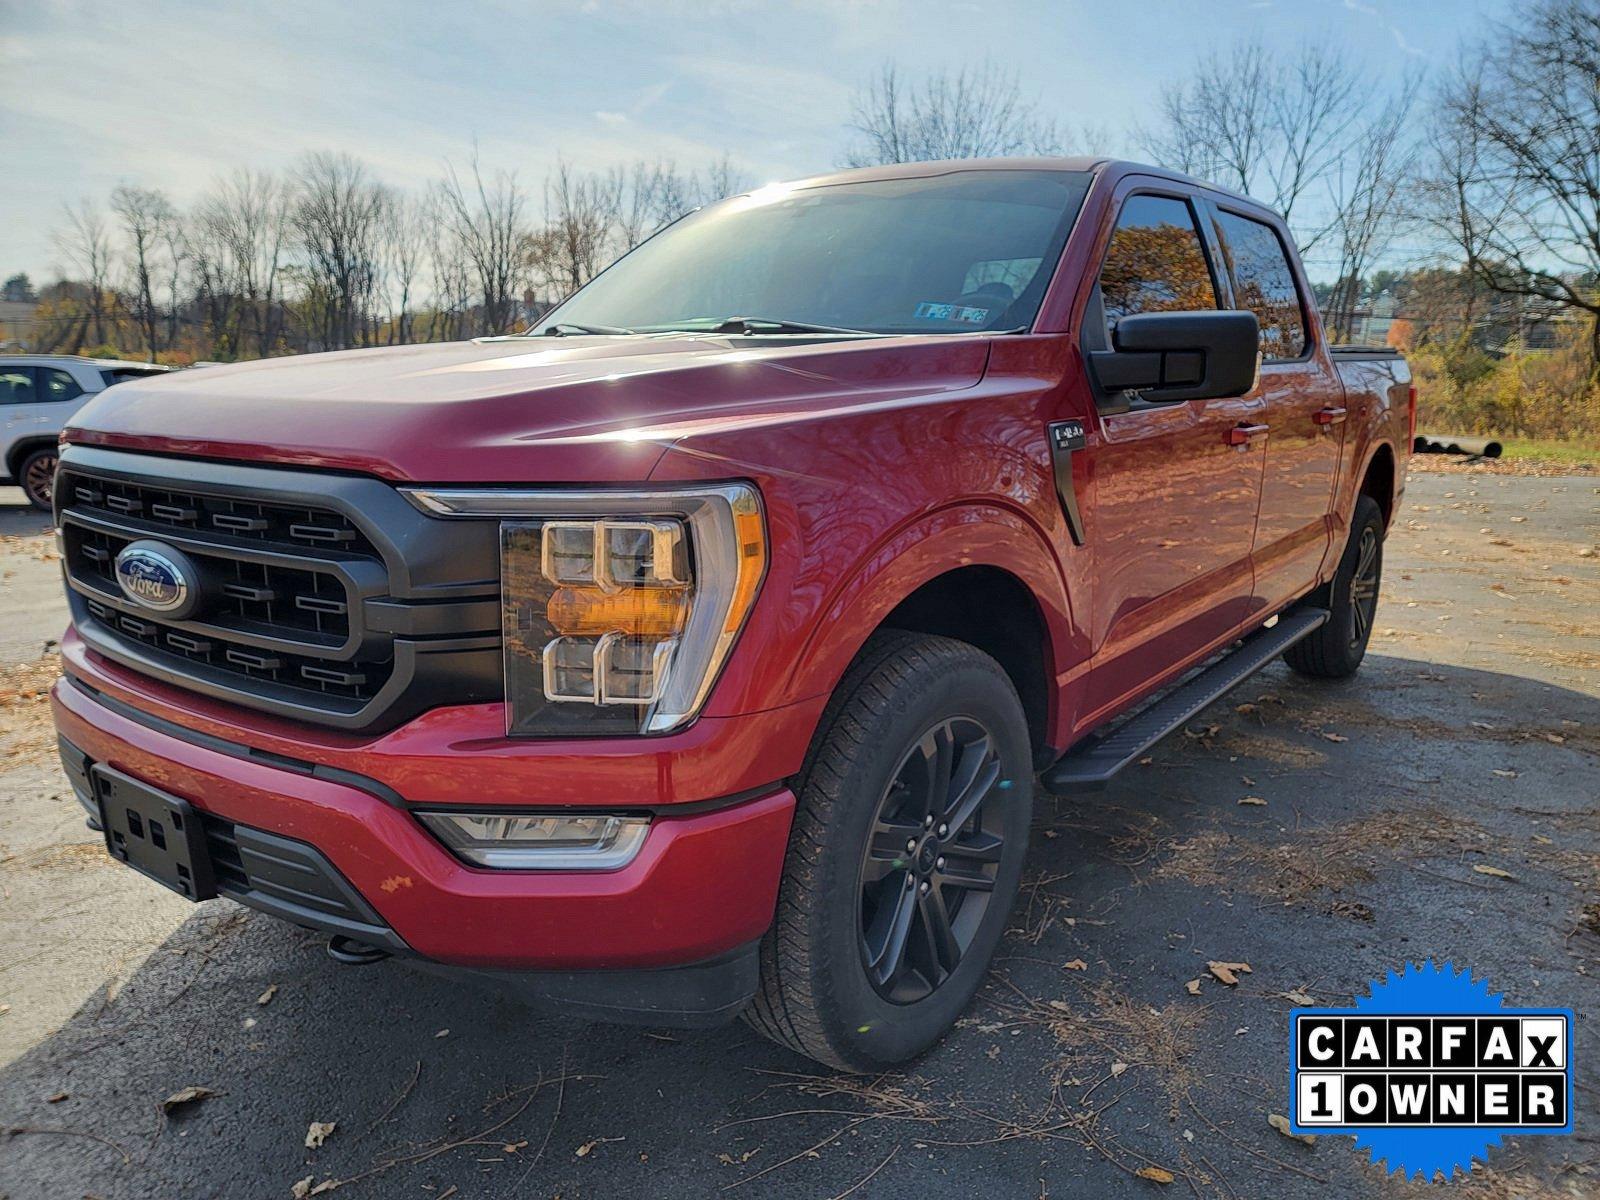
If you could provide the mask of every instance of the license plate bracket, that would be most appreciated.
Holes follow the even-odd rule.
[[[215,898],[217,892],[203,826],[198,812],[183,799],[167,794],[113,768],[98,764],[92,766],[92,777],[108,852],[115,858],[193,901]]]

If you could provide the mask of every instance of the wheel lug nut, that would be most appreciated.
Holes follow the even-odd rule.
[[[925,879],[920,886],[920,892],[923,894],[927,894],[930,890],[930,884]]]
[[[908,890],[914,886],[916,881],[914,876],[908,873],[906,877],[906,886]]]
[[[914,852],[916,848],[917,843],[915,838],[910,838],[906,844],[906,850],[909,852]]]
[[[937,831],[939,837],[943,837],[947,835],[948,831],[948,826],[944,824],[940,824]]]
[[[943,869],[946,864],[945,857],[941,856],[936,859],[935,865],[937,869]]]
[[[925,827],[931,827],[933,823],[933,819],[931,815],[927,815],[924,822]]]

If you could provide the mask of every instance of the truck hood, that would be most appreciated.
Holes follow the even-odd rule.
[[[969,336],[903,337],[820,342],[791,338],[675,334],[638,337],[509,338],[329,353],[195,369],[113,386],[77,412],[65,435],[74,442],[168,454],[359,471],[398,481],[457,483],[631,482],[645,479],[667,448],[680,439],[742,426],[818,419],[864,406],[924,402],[979,383],[988,357],[989,339]]]

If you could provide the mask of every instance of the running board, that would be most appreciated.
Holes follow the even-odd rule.
[[[1041,783],[1053,794],[1068,794],[1101,789],[1121,770],[1138,759],[1155,744],[1280,655],[1285,650],[1319,628],[1330,618],[1328,609],[1300,608],[1280,616],[1276,624],[1250,635],[1225,656],[1110,731],[1083,740],[1041,775]]]

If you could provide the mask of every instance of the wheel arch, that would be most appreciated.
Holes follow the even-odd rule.
[[[1397,462],[1394,449],[1387,441],[1379,442],[1368,457],[1356,495],[1370,495],[1378,505],[1383,517],[1385,530],[1392,524],[1396,506]]]
[[[42,449],[55,449],[58,441],[54,435],[47,436],[31,436],[20,438],[7,450],[5,462],[6,472],[12,480],[19,480],[21,466],[24,460],[35,451]]]
[[[1000,508],[965,508],[943,512],[903,529],[851,574],[823,614],[795,669],[794,690],[798,696],[832,692],[870,637],[884,629],[901,629],[953,638],[975,646],[997,660],[1016,688],[1024,707],[1035,757],[1047,754],[1061,724],[1058,677],[1083,651],[1055,553],[1043,534],[1017,514]]]

